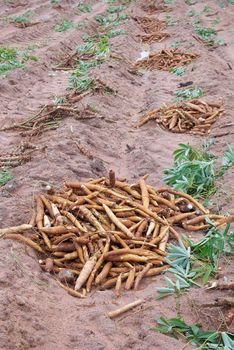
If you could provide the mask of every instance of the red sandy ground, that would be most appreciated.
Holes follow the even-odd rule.
[[[33,195],[43,190],[47,183],[59,188],[66,179],[84,179],[105,175],[110,168],[115,170],[118,175],[133,180],[146,173],[150,173],[149,182],[156,186],[162,185],[163,169],[171,165],[172,153],[181,142],[198,145],[206,140],[197,136],[181,134],[172,134],[162,130],[153,121],[138,130],[132,127],[144,112],[171,101],[179,83],[190,80],[204,89],[206,101],[224,101],[226,114],[213,125],[211,136],[223,133],[228,135],[217,137],[212,150],[221,155],[227,143],[232,144],[234,130],[233,125],[225,128],[225,124],[232,123],[234,106],[233,91],[233,61],[234,55],[233,6],[224,1],[225,8],[221,9],[216,1],[198,1],[196,5],[188,7],[183,0],[177,0],[172,7],[171,17],[178,20],[178,25],[166,28],[172,37],[162,42],[150,45],[151,51],[159,50],[178,40],[183,40],[181,47],[200,54],[200,58],[188,68],[187,73],[181,77],[162,71],[145,72],[143,76],[133,75],[129,70],[145,47],[136,35],[143,32],[131,17],[121,26],[129,34],[111,39],[111,52],[123,59],[111,59],[94,70],[94,74],[115,90],[117,95],[94,94],[84,98],[78,105],[81,109],[88,105],[95,107],[103,118],[85,120],[64,119],[57,130],[47,132],[29,140],[42,150],[34,152],[30,162],[12,169],[13,179],[1,188],[0,217],[1,227],[26,223],[31,214],[33,205]],[[129,349],[137,350],[152,349],[170,350],[183,348],[184,342],[151,331],[155,324],[154,320],[162,315],[172,318],[176,314],[174,298],[156,301],[156,287],[165,284],[162,276],[146,281],[139,291],[124,293],[122,297],[116,300],[112,291],[93,291],[87,299],[79,300],[72,297],[59,287],[53,277],[41,272],[35,252],[15,242],[0,240],[0,349],[76,350]],[[105,12],[108,5],[102,1],[93,1],[93,11],[88,14],[78,15],[73,11],[77,1],[61,1],[62,7],[52,7],[49,0],[1,1],[0,10],[1,19],[0,26],[1,34],[0,45],[8,45],[23,50],[29,45],[36,45],[34,54],[40,59],[36,62],[28,62],[25,70],[17,69],[1,79],[0,86],[1,108],[0,127],[18,122],[33,114],[43,105],[66,92],[69,72],[51,70],[56,58],[70,52],[82,43],[81,34],[87,32],[91,34],[95,28],[94,16]],[[221,308],[206,308],[201,305],[215,299],[221,292],[208,292],[202,289],[192,291],[182,299],[182,314],[187,322],[198,322],[211,329],[224,324],[226,310]],[[196,41],[193,37],[192,18],[185,15],[189,9],[201,11],[206,3],[211,7],[210,16],[202,15],[203,26],[211,26],[215,18],[220,17],[220,23],[216,25],[219,39],[224,39],[227,45],[211,50]],[[223,180],[218,195],[211,200],[213,207],[223,211],[232,209],[233,174],[230,170]],[[0,132],[1,153],[5,154],[15,149],[24,140],[19,131]],[[115,320],[107,319],[106,312],[142,297],[145,301],[143,306]],[[3,19],[7,17],[19,15],[27,10],[33,11],[35,20],[39,24],[26,28],[18,28]],[[62,18],[68,18],[77,24],[85,19],[86,27],[79,30],[74,28],[62,33],[56,33],[52,28]],[[129,15],[149,15],[141,9],[145,1],[136,1],[126,9]],[[230,260],[224,260],[221,279],[225,276],[230,280],[234,278]],[[93,155],[92,161],[78,151],[74,140],[79,140]],[[162,19],[166,16],[165,12],[151,14]],[[225,329],[233,332],[234,324]]]

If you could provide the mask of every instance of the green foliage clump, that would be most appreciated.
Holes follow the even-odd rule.
[[[199,87],[191,86],[191,87],[183,89],[178,89],[180,90],[175,91],[174,95],[176,96],[174,100],[177,102],[183,101],[185,100],[189,100],[196,99],[202,96],[203,96],[203,90]],[[178,73],[178,70],[177,71]]]
[[[125,6],[121,5],[119,6],[110,6],[107,10],[107,12],[111,14],[116,13],[118,13],[124,10],[125,8]]]
[[[217,164],[217,157],[213,154],[207,151],[204,146],[202,149],[195,148],[187,144],[180,144],[178,149],[173,153],[174,159],[174,166],[164,171],[165,176],[164,180],[166,184],[178,190],[189,194],[195,197],[208,197],[216,192],[217,188],[216,181],[223,176],[228,169],[234,165],[234,151],[231,146],[228,146],[220,165]]]
[[[6,169],[4,169],[0,171],[0,187],[3,186],[12,179],[12,177],[8,170]]]
[[[92,10],[92,5],[88,4],[79,4],[77,7],[78,10],[83,13],[90,13]]]
[[[218,265],[221,255],[226,254],[234,254],[234,232],[230,231],[230,224],[227,224],[225,228],[219,231],[207,217],[206,220],[209,224],[210,228],[205,237],[196,243],[193,242],[186,237],[185,238],[189,248],[186,248],[183,242],[179,240],[179,245],[169,245],[166,261],[172,267],[167,270],[170,272],[176,277],[176,282],[179,277],[179,285],[176,284],[177,289],[185,289],[193,285],[200,286],[194,281],[199,278],[203,284],[206,284],[211,276],[215,275],[218,270]],[[160,287],[158,291],[160,295],[165,296],[174,293],[174,291],[165,289],[162,291]]]
[[[101,40],[97,42],[89,41],[86,43],[82,45],[81,45],[77,48],[77,52],[81,54],[86,54],[94,56],[97,59],[104,58],[109,52],[109,43],[108,38],[102,38]]]
[[[169,69],[170,72],[178,76],[182,76],[184,73],[185,75],[186,69],[185,67],[173,67]]]
[[[209,41],[210,40],[215,36],[217,35],[217,31],[213,28],[208,28],[196,27],[195,30],[196,34],[202,39],[205,41]]]
[[[14,48],[7,47],[3,46],[0,46],[0,75],[5,75],[11,71],[18,68],[23,68],[25,67],[24,62],[31,60],[36,61],[38,57],[28,54],[28,50],[24,51],[18,51]]]
[[[171,335],[178,339],[182,336],[190,343],[198,349],[203,350],[209,349],[224,350],[230,350],[234,349],[234,335],[230,333],[225,332],[209,331],[203,331],[200,326],[193,324],[186,324],[183,320],[176,318],[167,319],[161,316],[157,321],[157,325],[154,330],[161,333]]]
[[[58,0],[50,0],[51,5],[60,5],[60,2],[62,1]]]
[[[17,16],[13,16],[8,18],[10,22],[14,22],[16,23],[23,24],[30,23],[30,17],[32,17],[33,13],[31,11],[27,11],[23,13],[22,14]]]
[[[126,20],[128,18],[127,14],[126,14],[122,13],[124,14],[120,14],[116,15],[114,14],[107,16],[105,16],[99,15],[95,17],[96,22],[98,22],[100,26],[105,26],[105,27],[110,25],[115,26],[116,26],[120,25],[121,21]]]
[[[85,76],[80,76],[78,72],[78,75],[76,70],[74,70],[72,74],[69,78],[69,88],[72,89],[76,89],[82,92],[89,90],[92,86],[94,81],[94,79],[88,76],[84,75]]]
[[[60,22],[56,24],[54,28],[55,32],[64,32],[72,28],[73,26],[74,28],[74,25],[72,21],[65,19],[61,20]]]

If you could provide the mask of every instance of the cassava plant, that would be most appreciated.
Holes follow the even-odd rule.
[[[174,157],[174,163],[172,167],[165,170],[164,173],[165,175],[164,180],[166,184],[174,188],[174,189],[182,191],[191,195],[194,197],[208,197],[214,194],[217,190],[217,180],[221,178],[229,168],[234,165],[234,151],[230,145],[226,146],[228,147],[221,160],[212,153],[207,151],[205,147],[199,148],[192,147],[191,145],[185,144],[180,144],[178,149],[174,151],[173,155]]]

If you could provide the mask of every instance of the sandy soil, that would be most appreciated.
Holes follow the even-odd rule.
[[[224,0],[225,8],[220,8],[218,1],[206,0],[211,9],[209,15],[202,15],[203,26],[210,26],[217,16],[221,20],[215,27],[218,31],[218,39],[224,39],[226,44],[213,50],[207,48],[193,38],[192,19],[185,14],[191,9],[202,11],[205,2],[199,1],[191,7],[182,0],[176,0],[169,15],[179,23],[166,29],[171,37],[160,43],[153,44],[148,47],[142,44],[137,35],[143,32],[131,17],[137,15],[150,16],[141,8],[147,1],[138,1],[128,7],[126,11],[130,18],[119,27],[127,30],[127,34],[111,39],[111,52],[121,59],[111,58],[93,70],[93,74],[115,90],[116,94],[91,94],[77,104],[81,109],[90,106],[96,109],[101,118],[85,120],[63,119],[58,130],[52,130],[30,139],[23,137],[19,131],[0,132],[1,154],[10,153],[23,142],[29,141],[39,148],[33,154],[31,161],[11,170],[13,179],[1,188],[0,227],[25,223],[32,213],[33,195],[44,190],[46,183],[59,188],[65,179],[84,179],[105,175],[110,168],[115,170],[117,174],[131,180],[149,172],[149,182],[158,187],[162,183],[163,170],[171,164],[173,152],[179,143],[201,144],[205,139],[194,135],[169,133],[150,123],[139,129],[132,127],[144,112],[172,101],[173,93],[181,82],[192,81],[205,91],[205,100],[224,101],[226,114],[215,123],[210,136],[215,136],[216,142],[211,149],[221,155],[227,144],[233,144],[234,126],[224,127],[233,122],[234,101],[233,96],[234,35],[233,30],[234,7]],[[175,314],[175,303],[172,297],[162,301],[156,300],[156,287],[164,284],[162,276],[146,281],[141,290],[125,294],[116,301],[112,291],[95,291],[85,300],[78,300],[66,294],[51,276],[41,272],[37,258],[33,251],[17,243],[0,240],[0,349],[30,349],[47,350],[55,348],[59,350],[74,349],[100,350],[125,349],[141,350],[146,349],[183,349],[184,343],[153,332],[154,320],[162,315],[172,318]],[[0,1],[0,44],[12,46],[24,51],[30,45],[34,45],[33,54],[39,58],[37,62],[27,62],[27,69],[16,69],[0,80],[0,96],[1,100],[0,127],[19,122],[37,112],[40,107],[66,92],[70,72],[52,70],[56,59],[73,50],[82,42],[81,34],[95,31],[94,16],[105,13],[108,5],[103,1],[92,1],[93,9],[91,13],[79,15],[73,10],[78,1],[61,1],[62,6],[52,6],[48,0],[22,0],[18,1]],[[176,41],[181,41],[181,48],[200,54],[200,58],[190,66],[184,76],[178,77],[170,73],[161,71],[145,72],[142,76],[131,74],[132,65],[140,56],[140,52],[147,49],[154,51],[169,46]],[[208,292],[203,289],[193,290],[183,300],[183,316],[187,322],[200,322],[207,328],[217,328],[224,323],[226,309],[219,308],[203,308],[202,304],[217,297],[220,292]],[[212,201],[214,207],[227,211],[233,206],[233,172],[229,171],[223,180],[218,194]],[[141,297],[146,301],[143,306],[114,321],[106,317],[107,312]],[[5,22],[4,18],[21,14],[27,10],[33,11],[33,20],[40,23],[26,28],[18,28],[12,23]],[[62,18],[68,18],[77,24],[85,20],[86,26],[78,30],[74,28],[62,33],[54,32],[53,27]],[[221,278],[234,279],[231,260],[224,260]],[[80,153],[76,146],[77,139],[92,154],[93,160]],[[168,14],[162,11],[150,15],[165,19]],[[234,323],[225,329],[234,332]]]

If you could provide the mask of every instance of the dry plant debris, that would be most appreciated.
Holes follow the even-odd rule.
[[[40,22],[16,22],[13,20],[11,20],[10,23],[15,24],[13,25],[19,28],[23,28],[21,29],[33,26],[42,23]]]
[[[207,47],[211,50],[212,50],[220,46],[220,45],[215,43],[215,40],[206,40],[199,37],[200,36],[193,35],[193,36],[195,39],[196,40],[200,43]]]
[[[159,32],[166,28],[166,22],[155,18],[145,17],[140,17],[136,16],[138,17],[134,17],[134,19],[141,27],[145,32],[145,33],[150,34],[154,33]]]
[[[93,93],[104,94],[106,93],[115,94],[118,92],[108,85],[102,80],[98,77],[93,77],[92,83],[89,90],[83,92],[78,89],[74,89],[70,92],[61,97],[66,103],[75,103],[80,101],[85,97]]]
[[[157,1],[153,0],[154,1],[143,1],[142,9],[150,14],[161,11],[166,12],[168,12],[172,10],[164,4],[166,3],[162,0]]]
[[[135,65],[135,69],[143,68],[151,70],[157,69],[160,70],[168,70],[171,68],[176,67],[180,67],[192,62],[194,59],[198,57],[198,55],[197,54],[189,53],[185,53],[181,52],[177,49],[165,49],[159,52],[155,52],[151,53],[148,57],[138,61]]]
[[[167,254],[167,244],[170,239],[182,239],[175,227],[185,227],[187,231],[195,231],[209,227],[206,221],[207,217],[218,227],[222,226],[227,222],[228,218],[221,215],[213,215],[191,196],[166,187],[156,189],[146,184],[144,176],[136,183],[131,185],[123,179],[116,179],[114,171],[110,171],[108,178],[92,179],[85,183],[77,181],[66,181],[63,188],[60,192],[56,192],[50,187],[47,192],[36,197],[36,206],[35,211],[29,223],[34,227],[32,233],[22,234],[23,224],[18,231],[11,228],[0,230],[0,237],[21,241],[36,250],[39,254],[39,262],[42,270],[55,274],[60,286],[73,296],[83,298],[95,285],[103,290],[114,287],[116,296],[120,296],[123,288],[127,291],[131,289],[137,290],[143,278],[160,274],[168,268],[165,258]],[[27,230],[31,227],[26,225]]]
[[[25,163],[31,160],[31,156],[34,151],[39,148],[34,145],[28,142],[21,142],[21,144],[13,151],[7,154],[0,155],[0,168],[3,167],[7,167],[7,168],[11,167],[15,167]]]
[[[5,131],[13,129],[19,129],[24,130],[23,136],[34,136],[42,133],[43,131],[59,127],[59,122],[63,119],[68,117],[72,117],[76,119],[84,119],[95,118],[97,115],[89,109],[81,110],[72,106],[73,105],[67,104],[59,105],[49,104],[40,109],[40,111],[33,116],[25,120],[20,123],[11,125],[11,126],[1,128],[0,131]]]
[[[163,106],[159,108],[146,113],[136,127],[140,127],[146,123],[150,120],[155,120],[159,126],[165,129],[175,133],[184,133],[189,132],[194,134],[205,135],[210,133],[211,126],[216,120],[219,116],[223,114],[224,110],[221,103],[207,103],[199,99],[195,99],[187,102],[183,102],[167,106],[168,105]]]
[[[59,60],[59,64],[53,69],[57,70],[60,70],[73,69],[77,67],[77,63],[79,60],[83,60],[84,61],[92,59],[94,55],[93,53],[85,53],[73,52],[73,53],[69,55],[65,55],[67,56],[61,60],[62,59],[57,59]]]

